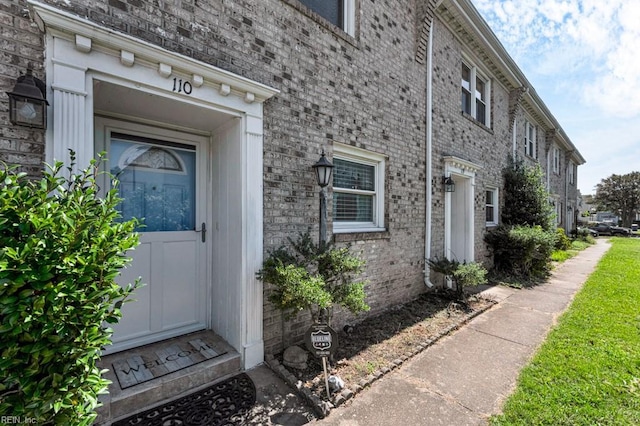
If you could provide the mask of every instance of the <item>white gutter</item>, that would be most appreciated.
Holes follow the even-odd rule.
[[[432,201],[432,191],[431,187],[432,175],[432,107],[433,101],[432,97],[433,51],[433,19],[430,24],[427,53],[426,98],[426,158],[426,207],[425,240],[425,255],[424,284],[431,289],[434,285],[430,280],[430,268],[427,260],[431,258],[431,245]]]
[[[551,173],[553,173],[552,169],[550,168],[552,167],[551,162],[551,158],[553,155],[554,144],[552,144],[547,152],[547,169],[546,184],[547,190],[550,194],[551,192],[550,181],[551,177]]]

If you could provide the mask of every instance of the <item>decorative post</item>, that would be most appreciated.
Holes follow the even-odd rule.
[[[326,224],[327,220],[326,195],[324,188],[329,184],[332,174],[333,164],[325,157],[325,153],[323,149],[319,160],[312,166],[315,171],[317,182],[320,187],[319,196],[320,200],[319,235],[319,244],[322,248],[327,243],[327,235]]]

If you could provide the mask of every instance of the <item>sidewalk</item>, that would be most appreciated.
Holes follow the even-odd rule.
[[[459,331],[443,339],[372,385],[346,405],[333,410],[327,418],[315,422],[325,425],[350,426],[414,425],[418,426],[443,425],[485,425],[489,416],[500,412],[504,400],[513,390],[520,371],[529,361],[559,316],[569,305],[610,245],[607,240],[599,239],[596,244],[560,265],[545,284],[529,289],[518,290],[505,287],[493,287],[483,292],[501,303],[473,320]]]

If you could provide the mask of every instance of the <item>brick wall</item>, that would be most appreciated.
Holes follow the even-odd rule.
[[[6,93],[12,91],[18,77],[26,72],[27,68],[32,68],[36,77],[44,79],[44,41],[36,25],[29,17],[26,1],[19,1],[1,0],[0,5],[0,161],[12,165],[20,165],[21,170],[33,176],[40,175],[44,160],[44,132],[40,130],[31,130],[25,127],[13,126],[9,120],[9,102]]]
[[[102,25],[279,89],[281,93],[264,105],[264,231],[265,251],[275,248],[309,228],[316,236],[318,221],[318,190],[311,167],[324,147],[331,158],[333,141],[348,144],[387,156],[386,185],[386,233],[362,236],[343,236],[367,261],[366,277],[370,280],[366,290],[372,314],[415,297],[423,291],[425,192],[425,68],[415,60],[417,39],[415,2],[408,0],[379,1],[365,0],[358,2],[356,37],[351,37],[330,25],[294,0],[228,1],[165,1],[123,0],[70,2],[47,1],[50,5],[72,12]],[[3,3],[4,51],[24,50],[11,40],[26,40],[31,50],[21,52],[4,71],[2,83],[6,88],[25,66],[26,61],[33,61],[37,73],[41,76],[43,38],[25,14],[26,2]],[[284,345],[299,341],[309,320],[304,316],[284,324],[281,314],[265,302],[264,335],[267,353],[281,350]],[[36,139],[29,156],[19,151],[27,146],[0,141],[2,154],[9,162],[39,165],[43,158],[42,134],[11,129],[13,139]],[[355,320],[345,313],[337,312],[337,323]]]
[[[476,173],[474,194],[475,206],[474,227],[475,257],[476,261],[490,263],[489,255],[483,239],[486,230],[485,207],[485,191],[488,186],[502,188],[502,170],[513,147],[510,129],[509,96],[507,90],[493,79],[491,87],[491,128],[484,126],[461,112],[460,97],[460,84],[463,47],[446,26],[436,19],[434,26],[433,51],[434,70],[433,79],[433,165],[434,187],[432,233],[432,255],[442,257],[444,248],[444,191],[439,179],[444,173],[443,157],[452,155],[472,162],[483,167]]]
[[[354,38],[329,24],[295,0],[186,0],[174,1],[123,0],[68,2],[45,0],[49,4],[153,44],[277,88],[282,92],[264,104],[264,254],[309,229],[315,237],[318,230],[318,189],[311,168],[324,148],[331,159],[334,141],[386,155],[385,233],[336,236],[339,244],[349,243],[368,261],[365,276],[370,281],[366,288],[372,315],[388,307],[410,300],[426,289],[423,283],[425,222],[425,108],[426,74],[423,62],[428,33],[425,24],[433,14],[434,0],[419,2],[418,11],[414,0],[358,0],[356,14],[356,34]],[[439,180],[443,173],[443,156],[454,155],[482,166],[475,176],[475,260],[488,261],[483,239],[485,231],[484,192],[487,185],[502,187],[501,171],[512,148],[510,126],[515,115],[513,95],[498,83],[491,84],[491,129],[481,125],[460,113],[460,70],[463,46],[436,18],[434,43],[433,106],[433,170],[432,255],[442,255],[444,240],[444,193]],[[17,76],[29,66],[43,79],[43,36],[29,18],[26,0],[0,1],[0,91],[11,90]],[[9,126],[6,94],[0,100],[0,160],[22,165],[34,175],[40,170],[44,155],[44,133]],[[310,319],[303,313],[289,322],[267,302],[269,290],[267,285],[264,310],[264,337],[267,352],[275,352],[300,341]],[[348,313],[337,311],[334,325],[356,321]],[[542,162],[545,154],[543,142],[538,150]]]

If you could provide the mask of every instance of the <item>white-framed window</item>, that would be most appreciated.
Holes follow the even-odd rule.
[[[490,119],[489,115],[490,107],[490,80],[482,75],[476,67],[468,64],[467,62],[462,62],[461,75],[461,107],[463,112],[469,115],[485,126],[490,127]]]
[[[525,154],[533,158],[537,158],[537,148],[536,131],[536,127],[532,123],[527,120],[525,123],[525,135],[524,140],[525,150]]]
[[[485,191],[485,195],[486,203],[485,207],[486,221],[486,226],[494,226],[498,225],[499,219],[498,213],[499,206],[498,189],[493,187],[487,187]]]
[[[340,28],[353,37],[355,34],[355,0],[298,0],[303,4],[312,10],[332,24]]]
[[[575,171],[576,167],[574,163],[571,161],[570,160],[568,167],[568,173],[569,183],[573,185],[574,183],[575,185]]]
[[[558,147],[554,146],[552,151],[553,153],[553,158],[552,156],[553,162],[553,172],[557,174],[561,173],[560,172],[560,151]]]
[[[378,232],[384,230],[384,201],[385,157],[379,154],[345,145],[334,143],[333,154],[333,205],[332,216],[334,233],[361,232]]]

